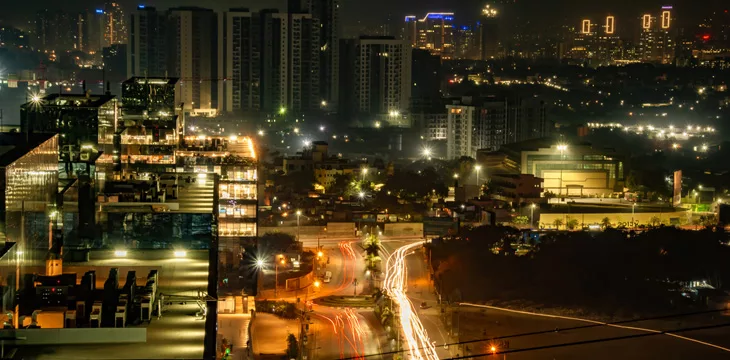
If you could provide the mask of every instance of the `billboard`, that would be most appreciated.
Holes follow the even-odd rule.
[[[673,185],[673,206],[679,206],[681,203],[682,178],[682,170],[678,170],[674,172]]]

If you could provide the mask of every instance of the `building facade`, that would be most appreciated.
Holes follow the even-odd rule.
[[[405,16],[405,27],[406,31],[405,38],[410,44],[414,48],[429,50],[434,54],[440,55],[443,59],[451,59],[454,55],[455,50],[454,23],[454,13],[448,12],[441,12],[437,13],[428,13],[424,17],[419,19],[414,15]]]

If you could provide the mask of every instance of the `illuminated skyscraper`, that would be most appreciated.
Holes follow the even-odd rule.
[[[642,28],[640,36],[638,54],[639,60],[647,62],[661,63],[665,64],[673,62],[675,55],[675,50],[676,46],[673,33],[674,22],[673,13],[673,8],[670,6],[663,6],[660,13],[656,16],[651,14],[644,14],[641,18],[641,22]]]
[[[105,46],[116,44],[126,44],[128,39],[128,34],[127,23],[124,12],[120,4],[116,2],[106,2],[104,12],[106,16],[106,28],[105,35],[106,42]]]
[[[499,58],[499,35],[498,10],[490,5],[486,5],[482,10],[479,26],[480,47],[481,59],[484,60]]]
[[[480,28],[476,28],[473,26],[468,26],[464,25],[456,28],[455,33],[455,48],[454,57],[458,59],[466,59],[477,60],[481,59],[481,44],[479,35],[480,33]]]
[[[424,18],[420,19],[413,15],[405,16],[405,39],[410,42],[411,46],[415,48],[430,50],[433,54],[439,54],[443,58],[448,59],[453,57],[455,49],[454,26],[454,13],[448,12],[441,12],[437,13],[428,13]]]

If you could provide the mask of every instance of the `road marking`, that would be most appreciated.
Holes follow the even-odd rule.
[[[644,328],[614,324],[587,319],[565,316],[538,313],[511,309],[492,306],[469,303],[459,303],[459,305],[477,307],[515,313],[527,315],[561,319],[577,321],[590,323],[617,328],[662,334],[673,337],[707,346],[713,347],[730,353],[730,349],[721,346],[696,339],[668,332],[664,332],[654,329]]]

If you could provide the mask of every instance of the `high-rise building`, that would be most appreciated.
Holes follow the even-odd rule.
[[[261,19],[258,13],[252,12],[247,9],[232,9],[221,15],[222,33],[220,37],[222,44],[219,50],[219,78],[225,78],[225,82],[219,82],[221,101],[218,106],[222,111],[231,112],[255,112],[261,110],[261,68],[262,64],[261,49]]]
[[[106,19],[105,28],[106,26],[105,35],[106,42],[108,45],[119,44],[126,44],[128,37],[127,20],[121,6],[118,2],[110,1],[105,4],[104,12]]]
[[[42,51],[49,53],[53,51],[58,52],[63,52],[73,50],[77,44],[78,30],[78,17],[61,10],[54,10],[44,9],[36,13],[35,26],[36,42],[35,46]]]
[[[103,9],[94,9],[81,14],[85,17],[83,19],[82,40],[83,48],[79,50],[89,53],[97,53],[101,51],[103,47],[108,46],[105,41],[105,22],[106,18]]]
[[[180,78],[179,86],[180,100],[186,109],[193,109],[197,111],[214,112],[218,105],[217,92],[218,63],[217,58],[218,34],[217,15],[210,9],[195,7],[180,7],[168,9],[170,40],[170,48],[168,69],[173,70],[172,76]]]
[[[168,57],[171,53],[171,44],[168,43],[168,24],[167,15],[163,12],[159,12],[153,7],[149,7],[139,6],[135,12],[133,12],[129,26],[129,43],[127,65],[127,77],[139,76],[163,77],[169,74],[172,75],[172,69],[168,69]]]
[[[499,33],[498,10],[490,5],[486,5],[482,10],[481,16],[478,25],[479,30],[480,48],[481,59],[486,60],[500,58],[499,49]]]
[[[504,144],[535,138],[543,137],[550,133],[550,127],[546,117],[545,104],[538,100],[517,98],[512,99],[479,98],[463,97],[446,106],[447,110],[446,132],[447,152],[447,158],[451,159],[466,156],[474,157],[479,149],[497,150]]]
[[[409,41],[412,47],[422,49],[426,49],[447,59],[452,58],[455,50],[454,27],[454,13],[448,12],[440,12],[436,13],[428,13],[424,18],[420,19],[413,15],[405,16],[405,34],[404,38]]]
[[[287,105],[287,111],[298,113],[315,111],[321,107],[322,99],[320,95],[320,42],[319,38],[320,32],[319,22],[311,14],[289,13],[289,27],[288,60],[290,83],[288,96],[290,100]]]
[[[481,60],[481,45],[479,36],[481,27],[462,25],[457,27],[454,32],[455,34],[455,47],[454,58],[458,59]]]
[[[343,82],[354,85],[354,89],[351,87],[346,89],[342,88],[340,97],[352,102],[342,106],[349,106],[357,113],[362,115],[379,116],[395,125],[400,125],[403,115],[409,110],[411,93],[411,48],[407,42],[390,37],[374,37],[362,36],[358,39],[344,42],[342,62],[343,74],[347,77],[341,77]]]
[[[428,50],[416,49],[412,49],[411,74],[411,80],[412,84],[411,93],[411,106],[410,108],[412,113],[429,113],[436,109],[443,113],[443,107],[441,90],[442,72],[442,59],[437,55],[431,54]]]
[[[674,27],[673,8],[670,6],[663,6],[659,15],[645,14],[641,17],[642,30],[640,35],[638,52],[639,60],[650,62],[666,64],[673,62],[675,55],[675,50],[676,46],[673,31]]]
[[[105,74],[106,79],[116,84],[122,82],[126,77],[128,65],[127,66],[128,56],[128,44],[114,44],[108,47],[104,47],[102,50],[103,61]]]
[[[314,20],[319,23],[319,30],[317,35],[319,40],[319,74],[320,78],[319,83],[319,89],[322,100],[321,105],[325,111],[336,111],[338,106],[339,84],[339,39],[341,35],[340,8],[340,0],[294,0],[289,2],[289,12],[292,13],[302,12],[311,14]]]

